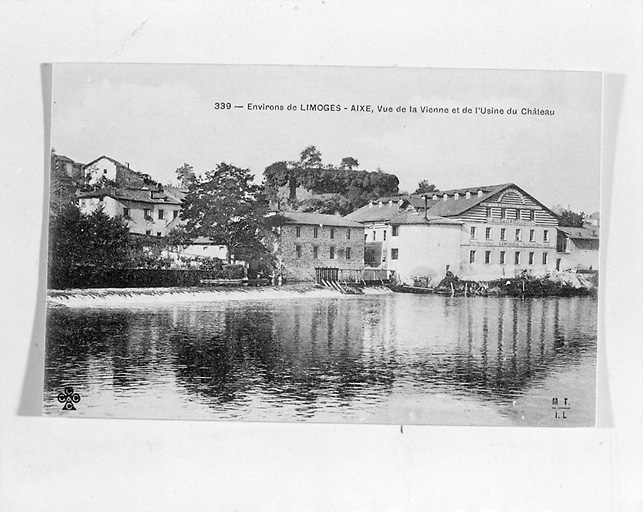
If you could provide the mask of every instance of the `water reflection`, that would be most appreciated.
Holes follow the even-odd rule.
[[[579,362],[584,355],[595,355],[596,329],[596,301],[590,298],[555,298],[533,299],[396,295],[273,301],[239,301],[132,309],[53,309],[49,310],[45,394],[45,400],[55,404],[55,394],[66,385],[91,387],[93,395],[104,393],[104,400],[121,400],[124,408],[132,393],[150,393],[149,400],[159,400],[168,393],[187,398],[212,411],[262,408],[268,418],[280,419],[280,409],[292,404],[296,417],[309,418],[322,408],[327,411],[356,410],[386,403],[394,395],[447,393],[451,396],[464,396],[489,404],[502,404],[521,396],[553,374]]]

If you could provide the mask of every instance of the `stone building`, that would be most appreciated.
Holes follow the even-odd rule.
[[[291,281],[310,281],[315,279],[315,268],[326,267],[349,269],[361,269],[364,265],[364,227],[359,223],[348,220],[338,215],[296,212],[280,212],[282,223],[276,248],[276,256],[285,278]]]

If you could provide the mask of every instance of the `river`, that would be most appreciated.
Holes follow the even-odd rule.
[[[567,298],[451,297],[394,293],[381,295],[209,301],[174,304],[48,308],[43,414],[93,417],[291,421],[449,425],[593,426],[595,421],[595,393],[597,301],[588,297]],[[73,411],[63,410],[57,396],[69,385],[81,396]]]

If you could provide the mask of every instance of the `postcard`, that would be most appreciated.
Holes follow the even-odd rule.
[[[43,415],[72,417],[442,425],[579,427],[595,425],[599,263],[602,76],[601,72],[348,67],[64,63],[53,64],[46,349]]]

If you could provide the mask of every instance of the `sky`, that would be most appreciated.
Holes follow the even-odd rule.
[[[561,205],[588,214],[599,210],[602,74],[591,72],[471,70],[410,68],[127,64],[61,64],[53,65],[52,146],[58,152],[84,164],[105,154],[164,183],[175,181],[175,169],[188,162],[199,175],[223,162],[250,169],[258,182],[265,168],[278,160],[297,160],[301,151],[312,144],[321,152],[324,163],[339,164],[343,157],[355,157],[363,170],[378,170],[398,175],[402,191],[413,192],[420,180],[427,180],[443,190],[513,182],[547,206]],[[283,105],[283,110],[248,110],[248,104]],[[311,111],[308,105],[339,105],[339,111]],[[552,116],[523,114],[522,109],[543,109],[555,112]],[[421,107],[448,108],[448,113],[421,113]],[[372,111],[351,110],[352,105],[369,106]],[[503,109],[503,113],[480,113],[482,109]],[[378,106],[392,108],[392,112],[378,112]],[[232,108],[215,108],[229,102]]]

